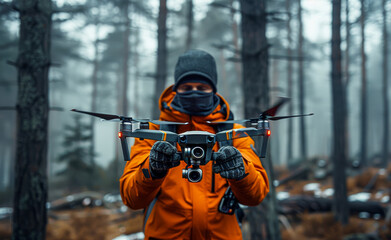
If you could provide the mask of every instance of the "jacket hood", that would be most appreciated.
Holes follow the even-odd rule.
[[[212,113],[206,116],[191,116],[174,109],[170,106],[176,94],[173,90],[173,84],[163,91],[160,97],[159,102],[159,107],[161,111],[160,119],[166,121],[185,122],[189,122],[190,120],[195,121],[199,123],[209,121],[225,121],[229,119],[230,115],[230,108],[228,103],[219,93],[215,93],[220,99],[220,103]]]

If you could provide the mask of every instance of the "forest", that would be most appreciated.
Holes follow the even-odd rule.
[[[259,158],[269,177],[270,192],[259,206],[241,206],[244,216],[241,225],[243,239],[278,240],[303,239],[318,240],[391,239],[391,185],[390,70],[390,0],[99,0],[0,0],[0,162],[0,239],[113,239],[120,240],[143,239],[143,210],[131,210],[123,204],[119,192],[119,180],[126,164],[118,137],[119,123],[75,113],[72,109],[125,116],[137,119],[159,119],[159,98],[164,89],[174,84],[174,70],[178,57],[188,49],[199,49],[209,52],[216,60],[218,75],[217,90],[229,103],[235,120],[258,118],[262,112],[286,98],[275,116],[314,114],[310,116],[270,121],[271,134],[265,158]],[[261,148],[262,137],[254,137],[257,151]],[[134,138],[128,138],[129,147],[134,143]]]

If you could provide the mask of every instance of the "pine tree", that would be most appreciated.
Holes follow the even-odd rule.
[[[90,179],[94,179],[91,162],[90,163],[91,155],[90,149],[91,139],[91,129],[90,125],[83,122],[80,116],[75,115],[74,120],[74,125],[65,125],[65,136],[62,144],[65,150],[59,157],[58,161],[65,164],[65,168],[56,174],[64,177],[64,181],[69,189],[76,189],[80,190],[83,188],[94,188],[95,184]]]

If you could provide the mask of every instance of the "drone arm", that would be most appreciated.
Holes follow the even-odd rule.
[[[253,128],[240,128],[238,129],[233,129],[231,130],[223,131],[216,133],[215,138],[216,136],[216,141],[220,142],[221,141],[225,141],[230,140],[247,137],[255,136],[259,136],[264,134],[264,131],[259,129]]]
[[[261,149],[260,156],[260,158],[264,158],[266,157],[267,147],[269,136],[268,137],[267,135],[263,137]]]
[[[125,162],[126,161],[130,161],[130,154],[127,141],[126,138],[127,137],[121,136],[120,138],[122,149],[123,154]]]
[[[134,131],[129,133],[128,136],[142,139],[147,139],[160,141],[177,142],[178,140],[178,135],[175,133],[169,131],[155,130],[138,129]]]

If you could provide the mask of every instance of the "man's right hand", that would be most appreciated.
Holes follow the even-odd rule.
[[[160,178],[164,177],[167,173],[168,169],[178,166],[180,163],[180,156],[176,154],[177,150],[173,145],[168,142],[162,141],[157,141],[152,147],[151,151],[150,152],[150,158],[149,156],[150,166],[149,164],[151,174],[153,178]]]

